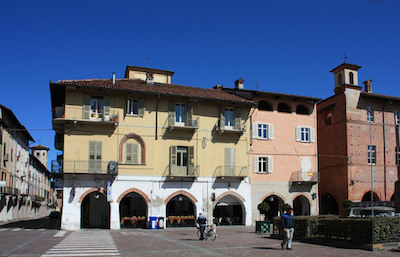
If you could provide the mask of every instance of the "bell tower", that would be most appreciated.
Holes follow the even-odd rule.
[[[362,67],[357,65],[346,63],[344,63],[331,70],[332,73],[334,73],[335,83],[335,93],[337,93],[337,91],[342,91],[341,88],[345,88],[348,87],[361,90],[361,87],[358,86],[358,70]]]

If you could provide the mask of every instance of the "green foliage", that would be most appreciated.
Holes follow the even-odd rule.
[[[261,214],[265,214],[269,211],[270,207],[268,203],[264,202],[260,203],[257,207],[258,209]]]
[[[353,202],[352,201],[347,199],[347,201],[346,199],[343,203],[343,207],[346,209],[353,207]]]

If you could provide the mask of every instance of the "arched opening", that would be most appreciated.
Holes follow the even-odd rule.
[[[146,223],[148,215],[147,214],[148,206],[146,201],[143,196],[135,192],[131,192],[123,197],[120,203],[120,216],[121,228],[146,228]]]
[[[133,133],[127,135],[125,135],[120,142],[119,149],[119,161],[120,163],[131,164],[142,164],[140,165],[146,164],[145,145],[144,141],[140,136]]]
[[[82,202],[81,207],[81,228],[103,228],[110,229],[110,205],[107,201],[105,195],[98,191],[94,191],[85,196]]]
[[[352,86],[354,83],[354,73],[353,72],[349,72],[349,82]]]
[[[273,111],[272,107],[268,102],[264,101],[259,101],[258,105],[258,109],[264,111]]]
[[[195,206],[191,199],[183,194],[179,194],[171,199],[168,203],[166,209],[166,215],[168,220],[167,227],[191,227],[195,226],[195,212],[196,214]]]
[[[329,194],[325,195],[321,202],[321,205],[320,214],[324,215],[327,214],[332,214],[337,215],[339,214],[339,210],[337,202],[333,196]]]
[[[307,115],[309,114],[309,110],[303,105],[298,105],[296,108],[296,114]]]
[[[363,197],[362,196],[362,201],[370,202],[371,200],[371,191],[370,191],[366,193],[365,193]],[[374,192],[373,193],[373,201],[379,201],[379,199],[378,195]]]
[[[218,201],[218,202],[215,206],[213,213],[213,217],[215,218],[215,223],[218,225],[244,225],[245,218],[245,214],[242,202],[236,197],[232,195],[226,195]]]
[[[278,217],[282,215],[283,213],[283,208],[284,202],[280,197],[275,195],[268,196],[270,197],[265,198],[263,202],[265,202],[269,204],[270,208],[266,215],[265,216],[266,220],[273,220],[274,217]]]
[[[290,108],[287,104],[283,103],[279,103],[278,106],[278,112],[289,113],[291,113],[291,109]]]
[[[294,215],[297,216],[309,216],[310,214],[310,204],[308,200],[305,196],[299,195],[301,196],[296,197],[293,202],[293,207]]]
[[[332,113],[330,113],[326,116],[325,121],[325,125],[326,125],[328,126],[333,124],[333,117]]]

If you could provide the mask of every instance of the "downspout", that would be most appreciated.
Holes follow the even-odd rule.
[[[157,132],[158,120],[158,112],[159,106],[160,94],[158,94],[157,97],[156,110],[155,125],[155,140],[159,139],[158,138]]]

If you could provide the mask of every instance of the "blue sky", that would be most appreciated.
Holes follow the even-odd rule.
[[[42,144],[51,148],[49,159],[55,159],[57,153],[54,149],[54,134],[51,123],[51,108],[49,82],[65,79],[111,78],[115,71],[118,78],[122,78],[127,65],[147,67],[147,57],[151,68],[171,70],[175,72],[171,82],[175,84],[209,88],[217,84],[232,87],[236,79],[243,77],[246,89],[256,89],[258,82],[259,90],[324,98],[331,96],[334,88],[333,75],[329,71],[342,63],[346,54],[347,62],[363,66],[359,71],[359,83],[369,79],[373,79],[373,92],[400,97],[395,76],[400,73],[400,20],[398,16],[400,9],[400,0],[342,0],[306,1],[297,0],[229,1],[197,1],[185,0],[163,1],[118,1],[91,0],[83,1],[27,1],[1,0],[0,5],[0,103],[12,109],[22,124],[27,127],[36,142],[31,145]]]

